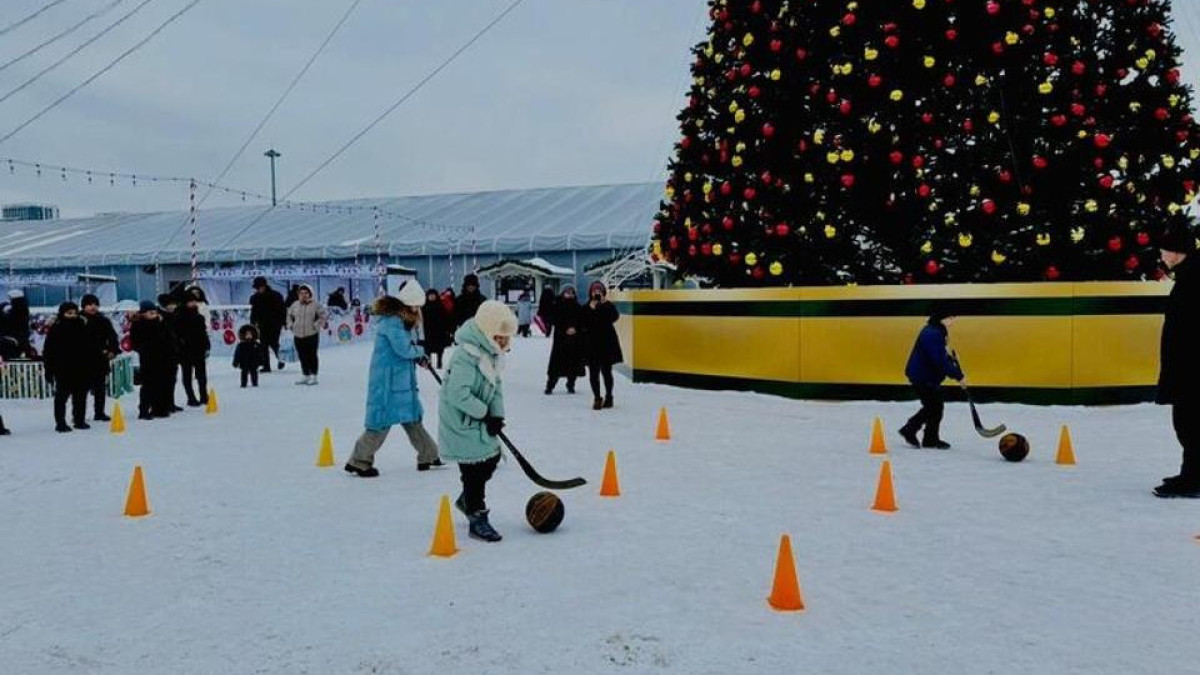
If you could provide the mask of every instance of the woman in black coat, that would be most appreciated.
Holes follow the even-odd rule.
[[[56,431],[63,433],[73,431],[66,421],[66,403],[69,398],[72,402],[74,429],[89,429],[85,415],[86,395],[92,380],[96,361],[99,357],[99,347],[87,333],[84,321],[79,315],[79,308],[74,302],[64,302],[59,307],[56,319],[48,330],[43,351],[45,373],[48,381],[55,385],[54,408]]]
[[[443,365],[443,354],[445,349],[452,341],[450,320],[438,292],[434,289],[429,289],[426,293],[426,301],[422,311],[422,323],[424,334],[424,349],[432,365],[434,356],[436,356],[436,368],[441,369]]]
[[[551,333],[553,341],[551,354],[548,366],[545,394],[551,394],[560,378],[567,378],[567,393],[575,393],[575,383],[577,378],[584,375],[584,347],[583,308],[579,305],[574,287],[568,285],[564,287],[560,296],[553,307],[547,312],[553,321]]]
[[[589,288],[589,299],[583,310],[586,341],[586,356],[589,373],[589,379],[594,398],[593,409],[613,408],[613,381],[612,366],[623,361],[623,354],[614,324],[619,320],[619,311],[607,298],[607,289],[601,281],[595,281]],[[605,396],[601,398],[600,381],[602,377],[605,385]]]
[[[1157,496],[1167,498],[1200,498],[1200,354],[1196,351],[1200,345],[1200,318],[1197,314],[1200,303],[1200,251],[1196,247],[1197,236],[1189,228],[1167,231],[1159,241],[1163,263],[1174,272],[1174,286],[1167,303],[1161,337],[1160,372],[1156,403],[1172,405],[1172,418],[1177,437],[1183,449],[1180,473],[1167,478],[1153,491]]]
[[[207,360],[211,347],[211,342],[208,334],[207,317],[200,312],[201,302],[200,297],[189,295],[185,306],[180,309],[176,325],[181,348],[182,379],[188,406],[195,407],[208,404],[207,371]]]

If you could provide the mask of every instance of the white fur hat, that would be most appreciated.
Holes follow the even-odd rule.
[[[416,279],[409,279],[399,289],[397,296],[401,303],[412,308],[420,308],[424,306],[426,300],[424,291]]]
[[[516,334],[518,327],[517,318],[508,306],[498,301],[488,300],[480,305],[475,316],[476,325],[485,336],[489,338],[500,335],[511,337]]]
[[[23,291],[18,289],[9,290],[7,294],[10,299],[22,298],[24,295]]]

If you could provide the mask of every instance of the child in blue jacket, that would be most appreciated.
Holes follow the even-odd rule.
[[[965,378],[957,361],[948,349],[948,330],[945,324],[954,317],[942,310],[935,310],[917,338],[906,367],[906,375],[916,391],[923,407],[898,432],[911,447],[946,449],[952,447],[940,438],[940,429],[944,408],[944,395],[940,386],[947,377],[964,382]],[[919,441],[916,433],[924,427],[923,439]]]

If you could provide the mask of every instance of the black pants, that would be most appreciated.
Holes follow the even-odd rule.
[[[294,339],[295,348],[301,365],[303,375],[317,375],[319,366],[318,351],[320,335],[315,335]]]
[[[105,407],[107,392],[107,371],[103,374],[97,375],[92,381],[89,388],[91,394],[93,398],[93,408],[95,416],[101,416],[105,414]]]
[[[1175,430],[1180,443],[1183,447],[1182,463],[1180,475],[1187,482],[1200,485],[1200,402],[1191,402],[1177,403],[1173,405],[1172,415]]]
[[[921,410],[905,424],[904,428],[915,433],[924,428],[923,444],[927,445],[941,440],[940,435],[940,425],[943,418],[944,408],[944,396],[940,386],[913,385],[922,404]]]
[[[202,357],[187,357],[182,363],[183,386],[189,403],[197,402],[207,404],[208,398],[206,358]],[[193,387],[193,377],[200,394],[197,396]]]
[[[531,337],[531,328],[530,324],[521,324],[518,328],[518,335],[525,337]]]
[[[589,380],[593,395],[597,398],[601,397],[600,381],[603,376],[605,391],[607,396],[612,396],[614,380],[613,377],[612,364],[597,361],[593,361],[588,364]]]
[[[54,401],[54,412],[55,420],[58,425],[66,425],[66,403],[69,398],[72,403],[72,419],[76,426],[86,422],[86,397],[88,390],[88,382],[70,383],[59,381],[56,386]]]
[[[258,368],[254,366],[247,368],[241,368],[241,386],[246,388],[248,381],[255,387],[258,387]]]
[[[271,372],[271,353],[274,352],[275,358],[279,363],[283,360],[279,357],[280,345],[281,328],[272,326],[261,326],[260,331],[261,343],[263,347],[263,357],[262,372]]]
[[[560,377],[556,376],[550,376],[547,380],[546,391],[553,391],[557,385]],[[571,375],[566,378],[568,391],[574,394],[577,376]]]
[[[469,514],[474,514],[486,508],[485,498],[486,484],[492,476],[500,460],[500,454],[485,461],[476,463],[459,463],[460,476],[463,487],[463,492],[466,509]]]
[[[174,375],[177,368],[176,364],[156,364],[150,365],[142,364],[141,369],[141,383],[139,391],[139,413],[143,415],[168,416],[172,411],[175,382]]]

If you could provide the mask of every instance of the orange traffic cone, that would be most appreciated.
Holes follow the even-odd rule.
[[[114,404],[113,413],[110,424],[110,433],[115,434],[120,434],[126,432],[126,426],[121,407],[119,401]]]
[[[1061,429],[1056,464],[1061,465],[1075,465],[1076,463],[1069,429],[1067,425],[1063,425]]]
[[[883,431],[882,421],[878,416],[874,420],[870,446],[869,450],[870,454],[886,454],[888,450],[886,444]]]
[[[323,434],[316,465],[319,467],[329,467],[335,464],[330,429],[325,427]]]
[[[618,483],[616,460],[614,451],[610,450],[607,456],[600,494],[605,497],[615,497],[620,496],[619,481]]]
[[[805,609],[796,571],[789,535],[783,534],[781,538],[776,564],[772,591],[768,601],[771,607],[779,611],[801,611]]]
[[[668,418],[667,409],[664,407],[660,409],[655,439],[658,441],[669,441],[671,437],[670,427]]]
[[[882,464],[878,484],[875,502],[872,508],[874,510],[884,512],[894,512],[898,510],[895,499],[890,461],[884,460]]]
[[[443,557],[451,557],[457,553],[455,534],[451,518],[450,503],[448,495],[442,495],[433,538],[429,555]]]
[[[124,515],[131,517],[139,517],[148,515],[149,513],[143,478],[142,468],[139,466],[135,466],[127,498]]]
[[[215,389],[209,388],[208,400],[205,411],[207,415],[216,415],[219,411],[219,406],[217,396]]]

